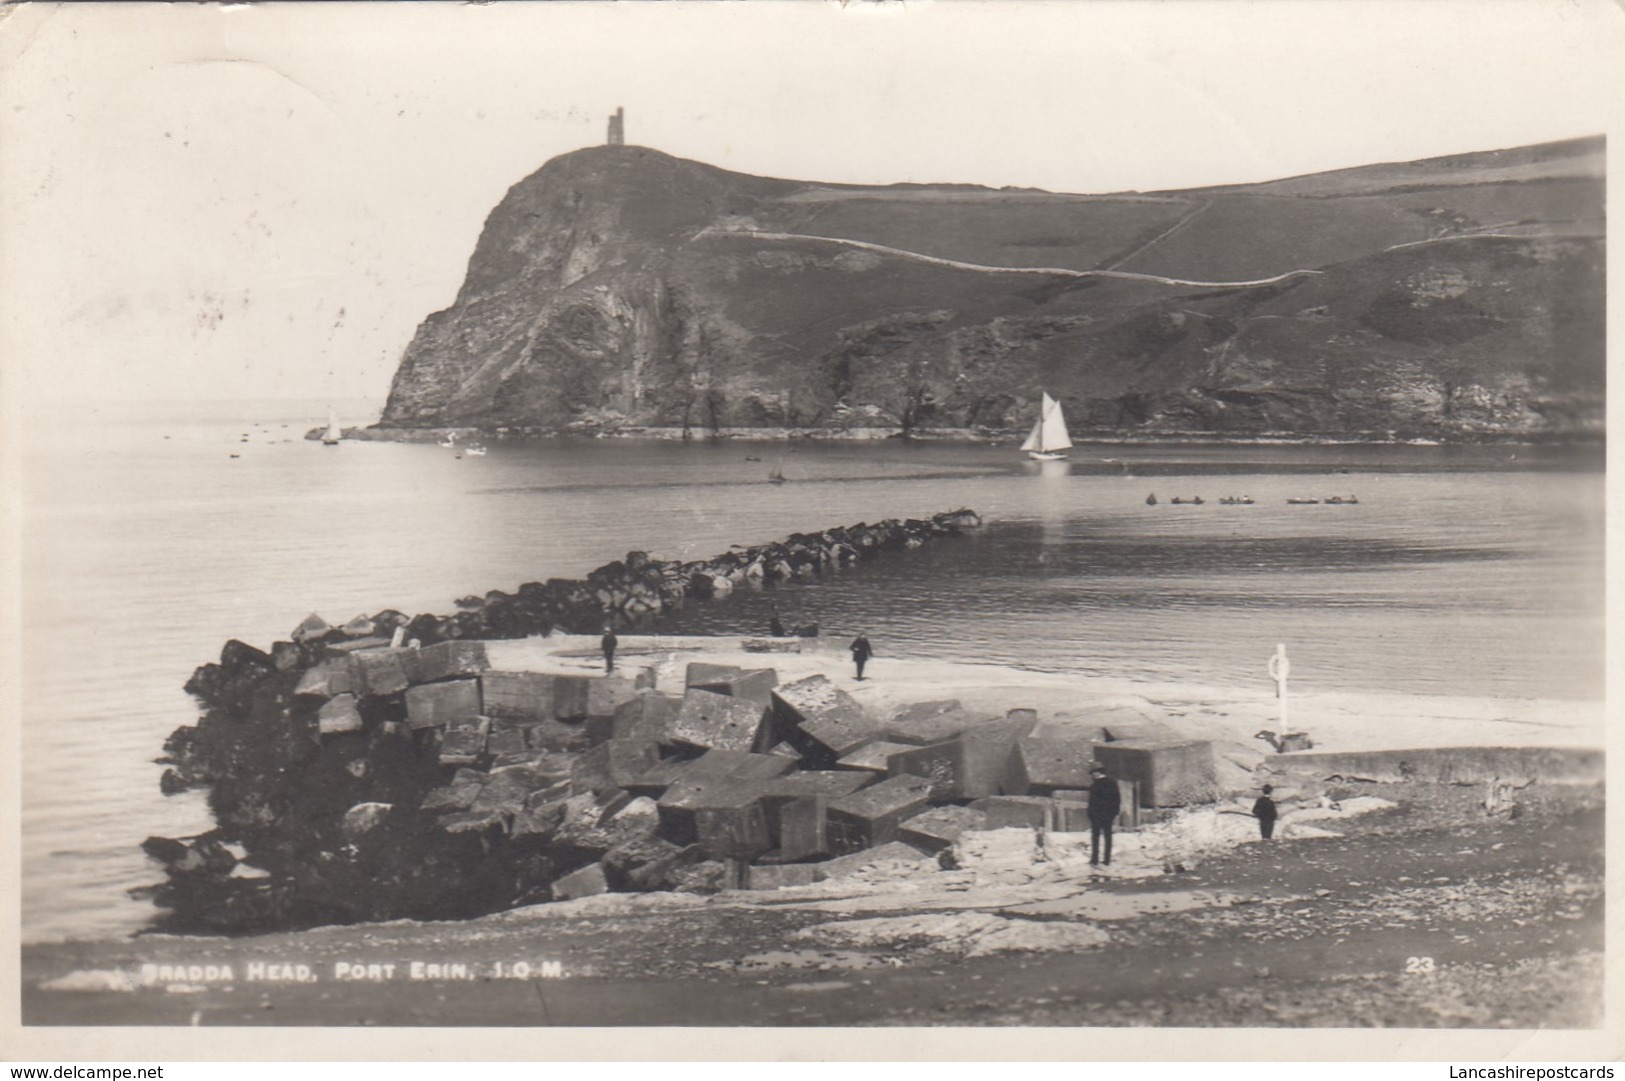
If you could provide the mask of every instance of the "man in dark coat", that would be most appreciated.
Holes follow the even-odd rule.
[[[1262,839],[1272,839],[1274,826],[1278,816],[1278,808],[1271,796],[1273,789],[1271,785],[1266,784],[1262,788],[1263,795],[1255,802],[1252,813],[1259,821],[1260,830]]]
[[[1109,866],[1111,862],[1113,826],[1121,810],[1121,798],[1117,782],[1107,777],[1104,767],[1097,765],[1092,768],[1087,811],[1091,827],[1091,866],[1101,864],[1101,842],[1104,837],[1104,864]]]
[[[863,673],[866,664],[873,654],[872,648],[865,634],[861,632],[851,644],[850,648],[856,668],[856,678],[860,681],[864,679]]]
[[[610,626],[606,625],[604,634],[601,640],[601,647],[604,657],[606,674],[612,673],[614,664],[614,654],[618,644],[618,639]]]

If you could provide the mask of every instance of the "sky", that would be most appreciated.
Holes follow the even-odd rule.
[[[1621,108],[1625,9],[1604,0],[920,0],[757,3],[262,4],[237,6],[116,4],[22,5],[0,24],[0,396],[17,400],[365,399],[381,406],[400,356],[422,318],[453,301],[485,216],[511,186],[555,155],[603,141],[607,114],[624,105],[629,142],[752,174],[861,183],[940,180],[1103,193],[1261,180],[1369,163],[1518,145],[1606,132]]]

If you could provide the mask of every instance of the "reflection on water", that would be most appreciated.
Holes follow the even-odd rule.
[[[1012,449],[962,445],[662,443],[610,440],[493,446],[486,457],[460,458],[437,445],[373,443],[326,448],[299,438],[315,416],[97,424],[39,432],[25,466],[24,578],[25,927],[29,937],[131,930],[146,912],[123,891],[154,877],[135,846],[149,833],[182,833],[208,826],[199,797],[161,798],[154,759],[167,732],[195,715],[180,685],[231,636],[266,646],[314,610],[335,621],[386,607],[449,612],[456,596],[582,573],[636,548],[684,560],[831,525],[975,507],[989,526],[966,538],[876,560],[832,579],[690,607],[666,623],[668,629],[763,633],[774,601],[788,623],[818,622],[835,637],[866,627],[881,656],[927,656],[1001,662],[1052,671],[1263,686],[1263,662],[1279,640],[1293,651],[1295,681],[1306,691],[1340,688],[1520,696],[1601,697],[1602,478],[1592,462],[1530,448],[1077,446],[1068,462],[1030,463]],[[1286,498],[1353,493],[1359,506],[1287,506]],[[1204,495],[1202,506],[1144,505],[1151,492]],[[1219,506],[1218,497],[1246,490],[1255,506]],[[767,484],[767,465],[780,465],[787,483]]]

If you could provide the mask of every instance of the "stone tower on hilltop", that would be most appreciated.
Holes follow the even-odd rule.
[[[608,124],[607,145],[614,146],[620,146],[625,144],[624,131],[624,111],[623,107],[617,107],[616,112],[609,117]]]

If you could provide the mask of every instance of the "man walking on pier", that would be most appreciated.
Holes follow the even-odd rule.
[[[849,647],[856,667],[856,678],[861,681],[865,678],[863,674],[866,663],[874,653],[865,633],[861,632]]]
[[[614,665],[614,654],[618,644],[618,637],[614,634],[611,626],[606,625],[604,634],[601,640],[601,647],[605,662],[605,675],[613,673]]]
[[[1104,836],[1104,865],[1111,865],[1113,825],[1121,810],[1121,798],[1117,782],[1107,777],[1104,767],[1096,765],[1092,768],[1087,811],[1091,827],[1091,866],[1100,865],[1101,841]]]

